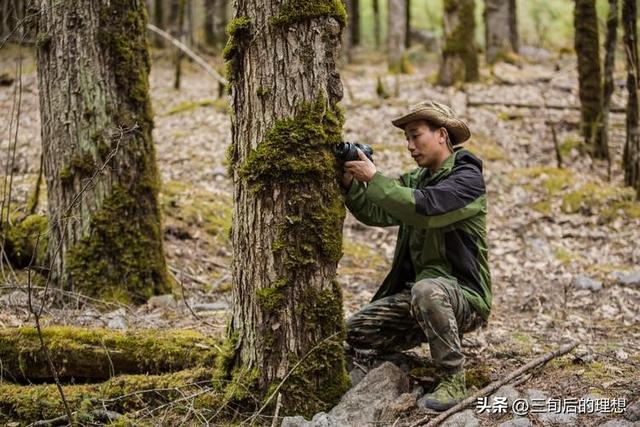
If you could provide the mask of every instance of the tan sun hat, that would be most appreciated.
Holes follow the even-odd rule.
[[[432,124],[446,128],[454,145],[462,143],[470,138],[470,131],[465,122],[456,117],[452,109],[445,105],[435,101],[424,101],[412,106],[407,114],[392,120],[392,124],[397,127],[403,129],[405,125],[413,121],[420,120],[425,120]]]

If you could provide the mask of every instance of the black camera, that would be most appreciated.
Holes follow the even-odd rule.
[[[357,143],[346,142],[342,142],[337,144],[334,150],[335,154],[337,158],[344,162],[348,161],[359,160],[359,157],[357,151],[358,147],[362,151],[369,160],[373,161],[373,150],[370,145]]]

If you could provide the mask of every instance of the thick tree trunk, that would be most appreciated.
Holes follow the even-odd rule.
[[[163,250],[159,208],[157,199],[159,179],[151,133],[153,124],[148,88],[149,56],[146,35],[146,14],[143,0],[68,0],[51,8],[48,0],[39,0],[37,60],[45,176],[47,183],[50,232],[49,249],[52,276],[62,287],[97,297],[142,302],[154,294],[167,292],[169,288]]]
[[[603,128],[602,93],[602,76],[599,49],[599,41],[597,15],[595,5],[595,0],[576,0],[574,12],[575,38],[575,46],[578,62],[579,94],[581,110],[582,133],[586,144],[590,152],[597,158],[602,158],[603,148]]]
[[[120,333],[108,330],[67,327],[51,327],[43,329],[43,338],[48,348],[60,381],[65,382],[104,381],[116,375],[127,374],[157,374],[176,371],[197,366],[210,368],[215,362],[220,342],[191,331],[170,331],[144,330]],[[54,382],[41,346],[37,331],[33,328],[15,328],[13,329],[0,329],[0,377],[13,382]]]
[[[504,58],[509,54],[515,52],[516,49],[512,42],[513,32],[512,28],[513,20],[513,12],[511,8],[513,5],[513,0],[485,0],[484,21],[485,19],[485,34],[486,54],[487,62],[491,64],[499,60]]]
[[[622,15],[624,30],[624,43],[626,55],[627,75],[627,86],[628,94],[626,124],[626,138],[623,156],[623,166],[625,173],[625,184],[631,186],[636,189],[638,199],[640,199],[640,134],[639,130],[638,79],[638,74],[639,62],[638,55],[637,18],[637,5],[636,0],[623,0],[622,5]]]
[[[342,228],[344,208],[337,180],[338,172],[333,147],[341,138],[342,117],[337,104],[343,96],[341,80],[336,69],[341,33],[346,23],[346,12],[341,2],[318,2],[321,7],[303,8],[294,0],[237,0],[235,17],[230,24],[230,39],[224,54],[228,61],[233,111],[232,144],[229,154],[234,184],[233,265],[233,314],[229,337],[236,341],[236,372],[254,375],[260,394],[269,396],[268,389],[287,377],[281,389],[284,412],[310,415],[335,403],[348,386],[342,342],[344,335],[341,290],[335,279],[336,265],[341,256]]]
[[[603,90],[603,135],[602,133],[603,143],[600,148],[605,150],[598,156],[610,160],[610,155],[608,145],[608,130],[609,116],[611,105],[611,99],[614,89],[614,81],[613,76],[615,61],[615,55],[618,25],[618,0],[609,0],[609,11],[607,19],[607,29],[605,45],[604,77]]]
[[[388,0],[388,52],[388,56],[389,70],[396,73],[401,72],[403,57],[405,51],[406,33],[406,23],[407,15],[406,10],[407,4],[406,0]]]
[[[444,0],[444,13],[443,17],[444,35],[444,44],[438,78],[438,83],[442,85],[450,85],[460,82],[476,81],[479,77],[479,71],[477,50],[474,37],[475,25],[475,0]]]

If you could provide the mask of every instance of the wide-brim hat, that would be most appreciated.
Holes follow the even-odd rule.
[[[452,109],[445,105],[435,101],[424,101],[412,106],[407,114],[392,120],[392,124],[397,127],[403,129],[409,123],[418,120],[425,120],[431,124],[446,128],[454,145],[459,144],[469,139],[471,135],[470,131],[466,123],[460,119],[456,117]]]

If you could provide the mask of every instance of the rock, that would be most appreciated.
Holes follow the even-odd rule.
[[[492,393],[489,403],[493,407],[496,398],[507,398],[507,408],[511,408],[513,401],[521,397],[521,393],[514,387],[509,385],[504,385],[497,390],[493,395]]]
[[[192,307],[195,312],[204,312],[221,311],[225,311],[229,309],[229,305],[224,302],[216,302],[214,303],[204,303],[196,304]]]
[[[498,427],[527,427],[532,426],[532,424],[530,420],[526,418],[514,418],[514,419],[504,422],[498,425]]]
[[[529,413],[534,416],[545,426],[557,425],[568,426],[573,426],[577,424],[578,415],[574,413],[537,412],[531,412],[534,406],[539,408],[542,405],[547,405],[548,394],[543,391],[535,389],[528,389],[526,392],[526,397],[530,404],[529,409]],[[535,400],[535,405],[531,402]]]
[[[595,406],[597,404],[594,402],[600,399],[603,399],[603,396],[601,396],[593,394],[588,394],[580,398],[586,402],[588,401],[591,402],[590,405]],[[607,413],[605,412],[593,412],[593,415],[600,417],[607,415]]]
[[[409,378],[396,366],[388,361],[370,371],[356,386],[352,388],[344,395],[339,403],[329,412],[329,416],[335,420],[339,425],[345,427],[350,426],[359,427],[372,426],[376,425],[383,408],[391,406],[401,394],[409,391]]]
[[[619,284],[623,286],[630,287],[640,287],[640,270],[639,270],[623,276],[619,279]]]
[[[632,421],[640,421],[640,400],[638,400],[626,407],[625,415],[624,416],[627,420]]]
[[[601,290],[603,286],[602,282],[586,276],[582,275],[577,275],[572,282],[572,287],[579,289],[589,290],[593,291],[597,291]]]
[[[20,290],[16,290],[1,297],[0,296],[0,301],[2,305],[13,306],[26,306],[28,303],[28,294]]]
[[[313,417],[310,423],[309,427],[313,426],[314,427],[340,427],[340,424],[332,417],[324,412],[320,412]]]
[[[226,168],[219,166],[218,166],[214,168],[213,167],[212,174],[215,177],[220,176],[225,177],[227,173]]]
[[[128,328],[128,324],[125,318],[121,316],[118,316],[111,319],[107,322],[107,328],[111,329],[120,330],[125,330]]]
[[[441,424],[441,427],[476,427],[480,425],[478,419],[474,415],[473,410],[469,409],[466,410],[453,415],[446,420]]]
[[[379,422],[384,425],[392,424],[401,416],[409,412],[416,407],[416,396],[411,393],[402,393],[390,406],[383,408]]]
[[[610,420],[604,423],[599,425],[598,427],[632,427],[637,426],[637,423],[633,423],[625,420],[623,419],[613,419],[615,420]]]
[[[361,380],[365,377],[366,373],[361,369],[357,367],[353,368],[349,373],[351,381],[352,387],[354,387],[359,384]]]
[[[284,417],[282,420],[281,427],[308,427],[310,423],[303,417],[301,416],[287,416],[289,417]]]
[[[177,304],[173,295],[169,294],[164,295],[154,296],[149,299],[147,304],[152,308],[175,308]]]
[[[416,397],[416,399],[418,399],[423,396],[425,392],[423,387],[419,385],[415,385],[411,393],[415,395]]]

